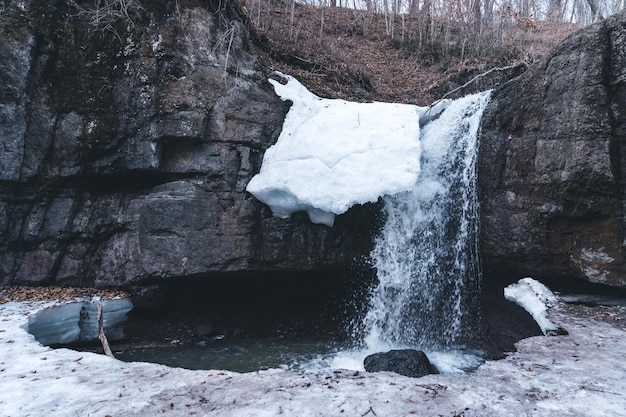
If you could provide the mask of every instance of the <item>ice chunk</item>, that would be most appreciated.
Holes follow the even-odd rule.
[[[420,111],[420,116],[419,121],[420,127],[424,127],[428,123],[438,118],[441,114],[445,110],[449,107],[453,100],[447,99],[443,99],[438,101],[437,101],[430,106],[426,108],[422,111]]]
[[[98,340],[97,304],[103,302],[103,326],[105,333],[110,340],[118,340],[124,338],[122,324],[126,319],[126,315],[133,307],[132,302],[128,299],[101,300],[96,299],[90,300],[73,302],[45,309],[29,317],[28,324],[28,330],[42,345],[65,344],[81,341]]]
[[[544,335],[554,335],[567,333],[566,331],[548,319],[547,315],[548,307],[554,307],[558,302],[558,298],[544,285],[538,281],[528,277],[517,281],[519,282],[508,286],[504,289],[504,294],[505,298],[516,303],[525,309],[533,318],[538,324]]]
[[[404,104],[384,103],[359,103],[342,100],[319,98],[292,77],[278,73],[287,82],[283,84],[273,79],[269,79],[281,99],[293,102],[284,122],[281,133],[276,143],[266,151],[260,172],[248,183],[247,190],[270,207],[276,216],[287,217],[297,211],[306,211],[313,222],[332,226],[335,215],[343,213],[356,204],[374,202],[381,196],[412,189],[420,171],[419,119],[427,108]]]
[[[44,345],[57,344],[67,344],[78,340],[80,333],[80,328],[78,324],[82,303],[68,303],[43,310],[33,315],[29,316],[28,323],[28,330],[35,338],[39,342]]]
[[[98,305],[100,301],[103,305],[102,311],[103,323],[103,328],[108,339],[111,340],[119,340],[124,338],[123,328],[122,325],[126,320],[127,313],[132,310],[133,306],[132,302],[126,298],[121,299],[105,300],[101,301],[97,299],[84,302],[81,312],[79,325],[81,330],[79,338],[80,341],[90,341],[97,340],[99,332],[98,323]]]

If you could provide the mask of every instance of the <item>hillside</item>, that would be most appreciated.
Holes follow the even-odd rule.
[[[333,7],[324,8],[295,3],[292,16],[291,2],[262,2],[245,0],[244,11],[267,53],[265,65],[269,68],[294,75],[310,89],[320,96],[364,101],[368,100],[428,104],[480,74],[491,69],[535,62],[551,48],[579,26],[569,23],[512,18],[492,30],[483,29],[478,37],[462,25],[451,20],[434,22],[426,35],[419,16],[396,16],[392,32],[384,15],[349,8]]]

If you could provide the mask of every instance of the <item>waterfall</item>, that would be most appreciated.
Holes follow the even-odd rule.
[[[425,126],[421,133],[422,158],[419,178],[413,190],[384,198],[385,223],[376,239],[371,260],[377,272],[378,282],[371,292],[368,311],[362,323],[363,338],[368,350],[375,351],[403,347],[425,349],[446,349],[462,344],[475,321],[477,300],[480,286],[480,269],[478,257],[478,206],[476,172],[477,137],[482,113],[489,100],[490,91],[458,99],[436,120]]]

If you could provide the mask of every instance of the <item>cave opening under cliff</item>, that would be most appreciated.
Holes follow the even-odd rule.
[[[365,269],[349,271],[338,269],[315,271],[269,271],[238,273],[225,273],[188,278],[171,279],[160,283],[148,295],[135,299],[136,308],[131,313],[126,327],[128,337],[138,341],[167,342],[178,340],[182,343],[195,343],[221,338],[260,338],[288,336],[309,337],[324,340],[345,340],[350,330],[350,323],[363,313],[360,300],[364,299],[374,277],[372,273]]]
[[[127,361],[145,361],[192,369],[223,369],[246,372],[280,366],[300,360],[309,367],[312,359],[331,355],[352,345],[355,327],[366,313],[369,291],[376,281],[375,272],[367,267],[316,271],[226,273],[164,280],[155,283],[150,291],[141,296],[133,297],[135,308],[129,313],[123,340],[110,342],[116,358]],[[488,351],[487,357],[498,358],[503,352],[515,350],[514,343],[523,338],[541,334],[538,326],[522,308],[504,299],[500,290],[491,289],[482,295],[482,308],[483,331],[474,340],[477,347]],[[102,347],[96,342],[69,346],[81,350],[101,352]]]
[[[351,323],[359,322],[358,317],[364,313],[366,294],[375,276],[366,268],[313,271],[269,271],[238,273],[224,273],[158,281],[147,294],[133,299],[135,307],[129,314],[125,327],[125,340],[111,343],[116,357],[122,360],[154,362],[193,369],[225,369],[244,372],[275,367],[292,362],[297,357],[309,359],[347,344],[351,335]],[[80,348],[99,351],[100,347],[93,345]]]

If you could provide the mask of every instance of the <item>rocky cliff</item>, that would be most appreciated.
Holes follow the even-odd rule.
[[[265,79],[270,71],[259,62],[259,52],[237,2],[183,0],[179,2],[151,1],[104,2],[49,0],[0,2],[0,266],[0,284],[50,284],[110,287],[146,285],[164,278],[208,276],[228,272],[337,270],[352,264],[369,253],[377,210],[373,206],[357,207],[338,217],[334,228],[310,224],[304,215],[287,220],[273,218],[269,210],[244,191],[246,184],[259,169],[263,153],[277,138],[288,106],[276,96]],[[626,163],[626,15],[612,18],[574,34],[524,74],[496,89],[484,117],[479,164],[481,211],[481,248],[485,274],[490,281],[513,281],[529,274],[539,279],[576,278],[622,287],[626,285],[623,167]]]
[[[0,248],[0,284],[48,284],[98,286],[130,286],[161,278],[239,271],[284,270],[317,270],[345,267],[369,251],[373,214],[368,208],[357,208],[339,220],[334,228],[310,224],[303,216],[287,221],[273,218],[269,210],[244,191],[249,180],[259,169],[264,150],[277,139],[288,106],[277,97],[266,80],[268,70],[260,65],[238,2],[207,1],[83,2],[31,0],[0,3]]]
[[[626,14],[622,14],[573,34],[555,49],[539,64],[531,67],[526,73],[495,91],[491,104],[484,117],[479,164],[481,212],[481,251],[486,273],[491,278],[509,281],[529,275],[540,279],[575,278],[621,287],[626,286],[624,196],[626,162]]]

